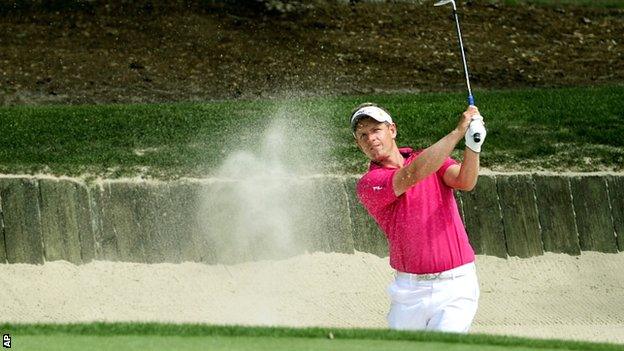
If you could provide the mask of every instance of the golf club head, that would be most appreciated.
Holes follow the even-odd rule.
[[[440,0],[435,3],[434,2],[434,6],[441,6],[445,5],[449,3],[451,3],[453,7],[453,9],[456,9],[455,1],[453,0]]]
[[[445,5],[449,3],[454,3],[454,0],[439,0],[441,1],[437,1],[434,5],[435,6],[440,6]]]

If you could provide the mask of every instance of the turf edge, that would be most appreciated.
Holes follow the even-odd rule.
[[[108,336],[131,335],[186,336],[270,337],[328,338],[332,334],[334,339],[393,340],[399,341],[436,342],[458,344],[507,346],[514,346],[541,349],[545,348],[567,350],[624,350],[624,345],[605,343],[597,343],[550,339],[533,339],[507,336],[480,334],[463,334],[428,332],[400,331],[381,329],[310,328],[261,327],[196,324],[136,323],[115,323],[96,322],[80,324],[0,324],[0,332],[27,335],[42,335],[59,334]]]

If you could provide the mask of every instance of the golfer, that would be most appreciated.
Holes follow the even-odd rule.
[[[426,149],[417,151],[407,147],[399,148],[396,143],[397,127],[387,111],[376,105],[368,103],[357,107],[351,115],[351,126],[357,145],[371,161],[368,172],[356,183],[358,198],[386,235],[389,244],[390,264],[396,271],[395,279],[388,289],[392,304],[388,315],[389,328],[395,329],[424,330],[455,332],[467,332],[476,313],[479,295],[479,289],[474,263],[475,257],[459,214],[453,190],[472,190],[477,183],[479,167],[479,153],[486,133],[482,128],[480,141],[476,143],[469,133],[471,120],[482,120],[476,107],[470,106],[461,116],[455,129]],[[466,141],[463,162],[459,164],[448,156],[463,137]]]

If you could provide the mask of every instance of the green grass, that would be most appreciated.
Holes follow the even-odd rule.
[[[443,350],[471,351],[482,350],[509,350],[513,351],[530,350],[624,350],[622,345],[552,340],[545,340],[473,334],[467,335],[419,332],[405,332],[374,329],[275,328],[261,327],[218,326],[192,324],[116,323],[93,323],[89,324],[60,324],[0,325],[0,331],[11,334],[14,348],[22,350],[34,349],[61,350],[136,350],[159,349],[194,350]],[[329,338],[330,332],[333,338]]]
[[[168,336],[82,336],[57,334],[41,336],[27,336],[16,342],[20,350],[57,350],[62,351],[103,350],[196,350],[263,351],[316,350],[320,351],[349,350],[372,351],[385,350],[389,351],[400,350],[412,350],[416,348],[421,351],[495,351],[499,350],[514,351],[543,350],[561,350],[557,348],[537,348],[517,346],[504,347],[500,346],[451,344],[440,342],[422,342],[387,340],[375,340],[341,339],[337,340],[283,337],[284,338],[262,337],[204,337],[194,336],[190,337]]]
[[[272,153],[288,164],[311,160],[302,172],[325,173],[361,173],[368,163],[354,145],[347,122],[350,109],[363,101],[375,101],[390,110],[399,128],[398,144],[426,147],[451,130],[464,106],[464,93],[440,94],[404,94],[351,97],[240,101],[173,104],[82,106],[21,106],[0,108],[0,173],[49,173],[58,175],[131,176],[139,174],[162,178],[213,175],[226,158],[238,149],[260,154]],[[501,170],[519,170],[534,169],[592,171],[606,169],[623,170],[624,159],[624,86],[476,92],[476,98],[487,124],[488,134],[482,153],[482,165]],[[270,139],[274,144],[267,146],[265,133],[273,130],[285,140]],[[462,156],[459,148],[455,156]]]

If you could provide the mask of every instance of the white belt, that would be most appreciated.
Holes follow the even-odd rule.
[[[426,281],[437,280],[454,279],[468,274],[475,271],[475,267],[474,262],[472,262],[455,268],[437,273],[421,274],[415,274],[396,271],[396,277],[402,279],[413,281]]]

